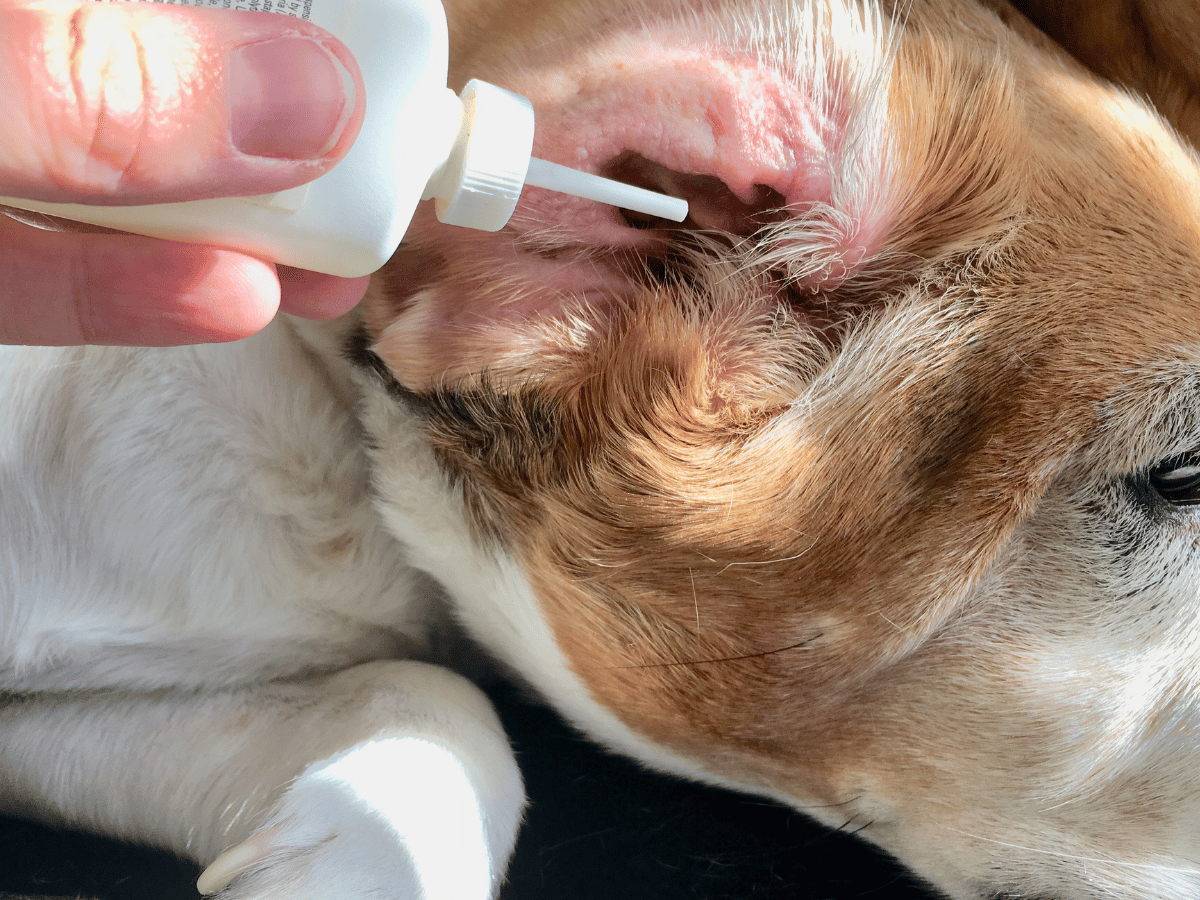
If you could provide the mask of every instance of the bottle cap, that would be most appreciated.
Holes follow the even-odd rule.
[[[529,99],[482,81],[471,80],[460,95],[462,114],[460,130],[447,161],[430,180],[424,195],[435,199],[437,217],[443,222],[488,231],[499,231],[510,220],[525,183],[675,221],[683,221],[687,214],[687,202],[531,157],[534,131],[534,111]]]
[[[461,93],[462,115],[460,131],[450,155],[436,179],[438,185],[430,184],[439,221],[486,231],[499,231],[509,220],[523,189],[532,149],[534,130],[534,113],[531,103],[524,97],[479,80],[471,80]]]

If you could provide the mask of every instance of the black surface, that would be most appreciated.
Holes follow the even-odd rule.
[[[648,773],[626,760],[603,753],[577,737],[546,710],[501,690],[495,697],[519,755],[531,804],[501,900],[672,900],[676,898],[751,898],[755,900],[928,900],[932,898],[891,863],[858,840],[818,827],[799,815],[758,800],[703,788]],[[0,900],[18,897],[95,898],[99,900],[195,900],[195,868],[170,856],[82,834],[59,831],[11,819],[0,819]]]

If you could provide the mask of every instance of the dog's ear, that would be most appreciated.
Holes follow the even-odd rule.
[[[1192,0],[1013,0],[1013,4],[1084,65],[1098,74],[1150,99],[1161,113],[1192,145],[1200,147],[1200,10],[1200,5]]]
[[[638,66],[622,66],[588,80],[587,94],[520,83],[537,102],[543,155],[566,159],[575,143],[590,144],[601,174],[686,197],[693,213],[681,229],[670,223],[624,221],[608,210],[564,206],[562,198],[531,190],[512,220],[516,243],[441,230],[419,217],[365,308],[377,352],[401,382],[415,389],[469,382],[486,370],[496,383],[546,382],[623,324],[623,307],[666,309],[666,304],[631,291],[631,279],[612,259],[630,248],[650,258],[648,271],[683,269],[683,280],[718,296],[707,307],[735,308],[741,323],[749,303],[763,314],[751,359],[796,358],[811,332],[821,350],[888,298],[959,257],[998,247],[1020,210],[1027,123],[1008,57],[1012,36],[999,19],[975,10],[971,40],[952,38],[950,25],[928,10],[895,20],[843,10],[779,24],[751,22],[730,39],[743,49],[731,59],[724,49],[696,62],[694,49],[662,48],[646,63],[671,90],[638,92],[649,76]],[[763,354],[761,330],[780,337],[778,307],[808,331],[785,339],[780,354]],[[648,112],[627,122],[614,112],[610,123],[595,113],[644,94]],[[691,317],[708,331],[696,339],[708,349],[730,344],[711,335],[711,317]],[[741,359],[717,361],[709,368],[726,373],[747,371]],[[706,264],[716,254],[726,265],[680,266],[695,248]],[[671,141],[639,123],[669,121]],[[693,97],[684,117],[674,96]],[[662,327],[680,347],[677,323]],[[754,382],[785,384],[773,373]]]

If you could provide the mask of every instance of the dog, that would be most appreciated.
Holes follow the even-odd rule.
[[[449,0],[454,85],[477,76],[530,96],[539,116],[536,155],[688,198],[692,213],[683,227],[531,189],[501,234],[448,229],[423,211],[356,311],[330,324],[281,319],[239,344],[164,350],[7,348],[0,357],[3,465],[0,469],[0,802],[5,810],[171,849],[206,866],[198,887],[224,899],[494,897],[518,832],[525,797],[514,755],[487,699],[467,678],[432,660],[444,630],[460,627],[592,738],[661,771],[780,800],[834,827],[852,827],[953,900],[1182,900],[1200,895],[1200,168],[1195,151],[1196,11],[1190,4],[1121,5],[1123,20],[1098,4],[1028,3],[1022,12],[998,0],[914,0],[893,5],[849,0],[558,0],[541,4]]]

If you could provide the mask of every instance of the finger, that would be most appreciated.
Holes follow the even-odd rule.
[[[141,2],[81,2],[77,0],[0,0],[0,91],[6,99],[4,121],[0,126],[0,194],[50,201],[146,203],[272,192],[309,181],[330,168],[349,148],[361,124],[365,94],[353,56],[334,37],[301,19],[273,13],[252,13]]]
[[[280,306],[285,312],[311,319],[324,320],[335,318],[348,312],[362,299],[370,282],[370,276],[355,278],[341,278],[279,265],[278,274],[282,292]]]
[[[160,346],[232,340],[251,335],[269,323],[279,304],[279,285],[272,265],[232,251],[126,235],[43,231],[0,215],[0,343],[53,345],[96,344]]]

